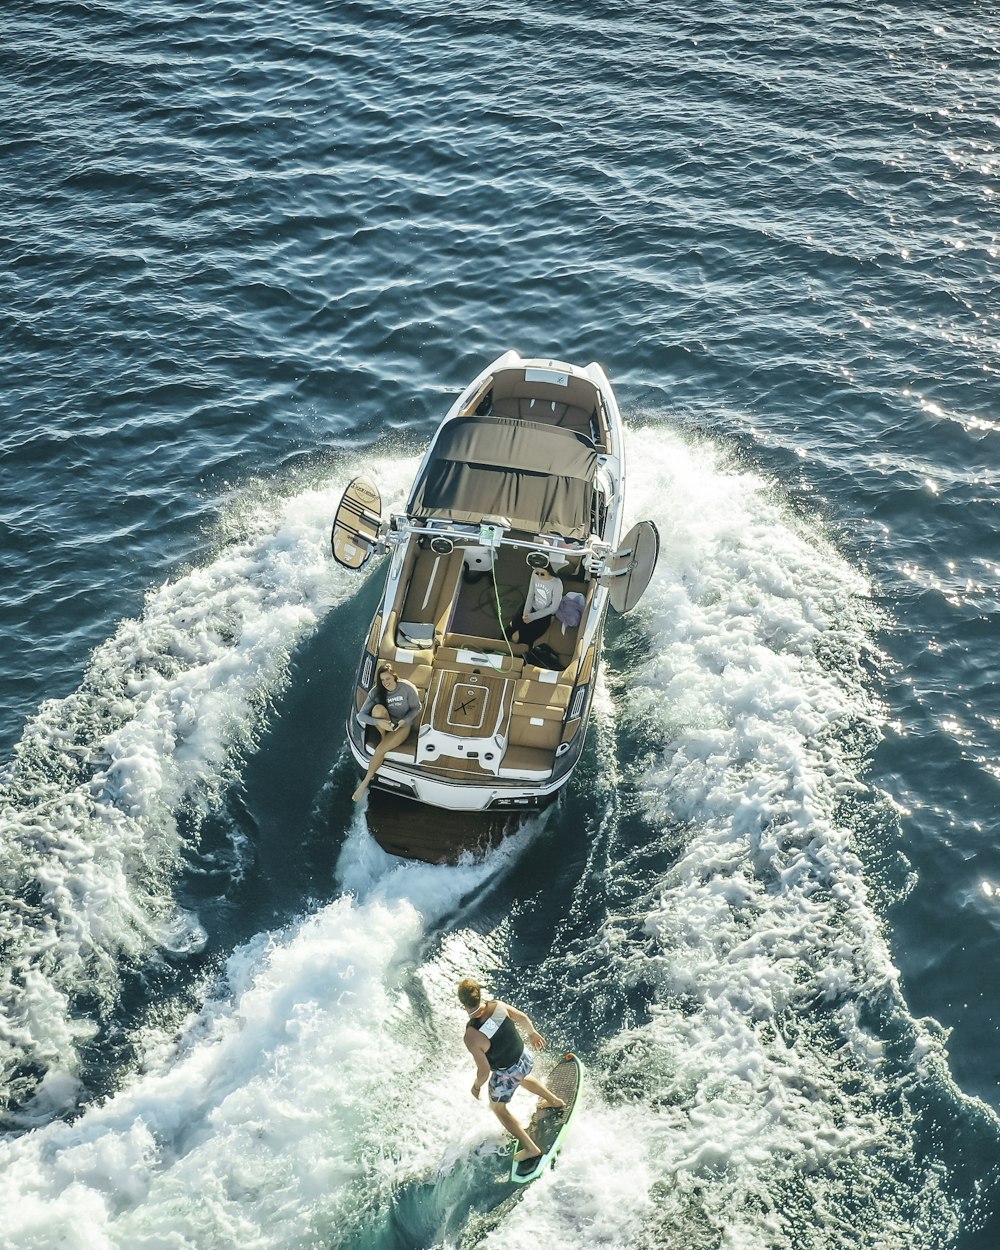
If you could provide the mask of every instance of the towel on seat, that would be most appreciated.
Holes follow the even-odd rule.
[[[578,592],[569,592],[564,594],[557,608],[555,616],[562,624],[564,635],[567,627],[577,627],[581,622],[585,606],[585,596]]]

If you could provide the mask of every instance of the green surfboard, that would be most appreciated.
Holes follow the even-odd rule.
[[[570,1051],[560,1059],[542,1081],[552,1092],[565,1101],[566,1107],[536,1109],[528,1127],[529,1133],[542,1149],[542,1155],[538,1158],[521,1162],[512,1159],[510,1181],[516,1184],[525,1184],[539,1178],[555,1161],[578,1105],[584,1069],[579,1058]]]

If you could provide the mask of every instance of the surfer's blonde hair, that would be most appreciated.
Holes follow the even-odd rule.
[[[468,977],[460,981],[457,988],[458,997],[463,1006],[470,1010],[480,1006],[482,999],[483,987],[476,979]]]

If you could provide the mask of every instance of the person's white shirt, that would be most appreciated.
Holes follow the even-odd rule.
[[[563,583],[557,576],[547,575],[541,570],[534,570],[531,576],[523,617],[527,623],[555,613],[563,596]]]

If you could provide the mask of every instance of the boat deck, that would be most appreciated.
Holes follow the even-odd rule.
[[[518,549],[500,548],[494,570],[470,567],[470,549],[459,547],[445,555],[416,544],[408,555],[400,611],[390,611],[379,633],[378,659],[391,662],[399,677],[415,685],[423,710],[408,739],[388,755],[388,761],[446,780],[485,784],[491,782],[543,783],[552,775],[557,749],[566,736],[565,717],[583,657],[577,654],[581,626],[569,627],[555,618],[541,639],[559,658],[562,668],[541,668],[526,661],[527,646],[507,642],[504,631],[523,603],[531,571]],[[568,561],[558,571],[566,593],[577,592],[588,605],[596,583],[583,578],[576,552],[568,552]],[[371,750],[376,742],[370,731],[367,744]],[[358,689],[358,707],[366,693]]]

